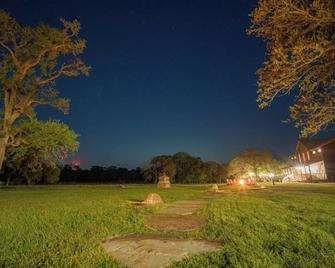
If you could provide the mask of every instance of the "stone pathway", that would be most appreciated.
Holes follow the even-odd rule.
[[[217,250],[221,249],[221,244],[217,242],[212,242],[204,240],[181,239],[156,236],[142,235],[133,234],[119,237],[108,238],[103,241],[103,245],[107,252],[114,258],[127,267],[153,268],[164,267],[174,261],[179,261],[188,256],[193,254]],[[159,210],[157,214],[146,217],[146,223],[148,227],[163,232],[180,232],[196,230],[206,224],[206,218],[195,214],[196,211],[205,207],[211,197],[205,195],[203,199],[177,201],[167,205],[163,208]]]
[[[165,238],[155,236],[141,235],[128,235],[128,236],[108,238],[103,242],[103,246],[111,256],[127,267],[146,268],[156,268],[165,267],[174,261],[180,261],[190,254],[202,253],[217,250],[221,247],[220,243],[206,241],[185,239]]]
[[[171,232],[190,231],[195,230],[202,226],[206,224],[206,218],[200,216],[192,215],[152,215],[154,216],[149,216],[145,219],[147,224],[150,228],[164,232]]]
[[[189,215],[194,213],[201,208],[205,207],[207,203],[207,200],[201,199],[197,199],[195,200],[185,200],[177,201],[160,210],[158,213],[161,214],[170,214],[185,215]]]
[[[169,204],[164,208],[159,211],[156,215],[146,217],[146,222],[148,226],[154,229],[165,232],[174,231],[189,231],[197,229],[206,224],[206,218],[197,215],[193,215],[198,209],[204,208],[208,201],[201,199],[194,200],[185,200],[177,201],[171,204]]]

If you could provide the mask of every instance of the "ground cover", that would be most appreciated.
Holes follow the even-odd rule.
[[[166,204],[178,201],[202,198],[209,186],[194,186],[174,185],[171,189],[159,190],[153,185],[132,185],[123,189],[110,185],[89,186],[85,185],[71,186],[23,187],[14,187],[0,190],[0,267],[119,267],[118,263],[105,252],[100,242],[107,237],[131,233],[156,235],[160,232],[146,226],[146,216],[160,215],[157,209],[132,205],[130,201],[144,199],[150,191],[160,194]],[[207,205],[195,213],[206,218],[206,224],[198,230],[170,234],[176,237],[209,240],[221,240],[223,245],[222,250],[196,255],[171,266],[178,267],[293,267],[335,267],[335,184],[281,184],[273,186],[269,185],[264,189],[219,186],[223,191],[208,199]]]

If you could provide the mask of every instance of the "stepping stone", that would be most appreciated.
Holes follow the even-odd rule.
[[[186,215],[190,215],[194,213],[199,209],[204,207],[207,203],[207,201],[203,200],[180,200],[182,201],[177,201],[169,205],[165,208],[162,209],[157,213],[162,214],[169,214]]]
[[[158,214],[169,214],[186,215],[190,215],[196,212],[199,208],[200,207],[184,207],[174,206],[170,206],[168,207],[163,209],[158,212]]]
[[[180,261],[188,256],[192,254],[202,253],[219,250],[221,248],[221,244],[217,242],[213,242],[202,240],[179,239],[175,238],[162,238],[151,235],[137,235],[133,234],[120,237],[114,237],[105,239],[102,244],[108,253],[112,257],[127,267],[148,268],[154,268],[165,267],[175,261]]]
[[[191,231],[199,228],[206,224],[206,218],[204,217],[193,215],[188,215],[184,216],[180,215],[152,215],[154,216],[150,216],[146,217],[146,221],[148,226],[154,229],[161,231]]]

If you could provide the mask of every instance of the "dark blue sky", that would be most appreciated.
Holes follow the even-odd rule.
[[[249,24],[249,14],[256,5],[256,1],[228,0],[212,1],[151,0],[87,1],[1,0],[0,7],[8,11],[21,23],[34,25],[41,21],[60,27],[58,18],[77,19],[83,24],[81,36],[87,39],[87,48],[83,56],[84,61],[93,68],[90,77],[64,78],[57,83],[62,95],[71,98],[71,108],[69,116],[63,116],[60,112],[46,108],[39,109],[40,118],[52,117],[67,122],[80,136],[80,150],[76,157],[86,166],[93,164],[133,167],[143,165],[155,154],[172,154],[179,151],[185,151],[208,160],[226,162],[246,147],[270,148],[275,154],[283,157],[292,152],[299,132],[291,126],[280,122],[287,117],[288,97],[277,99],[270,109],[259,110],[256,103],[256,69],[260,67],[265,55],[264,44],[261,40],[246,35],[245,31]]]

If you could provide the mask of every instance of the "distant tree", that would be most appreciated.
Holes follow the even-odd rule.
[[[89,169],[82,169],[76,170],[72,169],[70,165],[65,165],[61,171],[60,178],[60,182],[86,183],[139,183],[144,182],[144,178],[142,175],[142,170],[139,168],[134,169],[120,168],[115,166],[105,167],[97,166],[93,166]]]
[[[172,156],[166,155],[160,155],[152,158],[150,162],[150,166],[144,170],[144,175],[146,179],[146,180],[151,181],[153,180],[157,182],[159,177],[163,175],[169,176],[171,181],[173,181],[176,173],[176,165],[173,160]]]
[[[77,151],[80,143],[76,140],[78,135],[70,129],[66,124],[51,120],[47,121],[27,120],[19,123],[14,132],[19,131],[14,135],[23,142],[18,147],[9,147],[6,153],[6,169],[12,171],[8,174],[16,174],[16,176],[22,176],[28,184],[36,183],[45,179],[45,182],[54,182],[56,174],[58,174],[57,162],[65,160],[68,155]],[[8,178],[7,184],[9,183],[10,175]]]
[[[60,174],[60,181],[63,182],[76,182],[75,173],[71,166],[72,165],[66,164],[63,166],[62,166]]]
[[[50,105],[59,109],[66,113],[69,106],[69,100],[65,98],[60,98],[57,90],[55,86],[55,81],[62,76],[76,76],[82,74],[88,75],[90,68],[85,65],[78,56],[82,53],[85,47],[85,40],[78,37],[80,24],[77,20],[71,21],[67,21],[61,18],[62,25],[61,29],[56,28],[43,24],[33,27],[21,25],[5,11],[0,9],[0,97],[2,102],[3,108],[0,124],[0,169],[2,165],[5,155],[6,149],[14,144],[16,146],[21,142],[13,137],[13,125],[19,120],[26,117],[34,117],[35,113],[35,107],[38,105]]]
[[[173,155],[173,160],[176,165],[176,173],[175,180],[180,183],[201,183],[204,175],[203,172],[203,163],[201,159],[202,158],[192,156],[189,154],[182,152],[180,152]]]
[[[59,182],[60,170],[57,166],[51,165],[50,165],[43,169],[44,177],[43,176],[44,183],[49,184],[54,184],[58,182]]]
[[[261,173],[271,173],[275,171],[277,167],[277,162],[272,156],[271,152],[264,150],[258,150],[254,148],[249,148],[242,153],[238,155],[233,159],[230,162],[228,166],[228,175],[234,177],[255,176],[259,181]],[[248,175],[252,173],[254,175]]]
[[[205,162],[203,165],[203,173],[204,179],[203,177],[203,182],[210,183],[220,183],[225,179],[227,174],[225,166],[213,161],[208,161],[210,162]]]
[[[289,94],[293,89],[297,89],[295,102],[290,108],[290,121],[294,121],[297,127],[301,127],[301,135],[305,136],[316,133],[334,123],[335,117],[335,12],[335,0],[330,0],[259,0],[257,8],[251,14],[252,24],[247,33],[263,38],[267,44],[267,57],[262,67],[257,72],[259,77],[258,82],[258,103],[261,108],[269,106],[277,95]]]
[[[164,174],[170,177],[170,180],[180,183],[210,183],[215,182],[220,183],[226,178],[227,174],[227,169],[226,165],[222,165],[213,161],[203,162],[200,157],[196,157],[184,152],[178,152],[172,156],[168,155],[163,155],[155,156],[150,162],[150,166],[142,171],[142,173],[146,181],[157,181],[160,176]]]
[[[107,180],[108,174],[109,176],[108,171],[105,167],[97,166],[92,166],[90,169],[90,178],[95,180],[97,182],[106,182]]]

